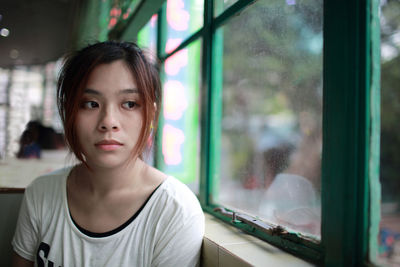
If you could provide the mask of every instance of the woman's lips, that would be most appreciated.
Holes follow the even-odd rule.
[[[95,144],[96,147],[104,151],[113,151],[121,147],[123,144],[115,140],[103,140]]]

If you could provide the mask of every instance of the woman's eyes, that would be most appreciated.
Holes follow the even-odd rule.
[[[84,101],[82,104],[82,108],[87,109],[92,109],[99,108],[100,104],[95,101]],[[134,101],[126,101],[122,103],[122,107],[130,110],[139,107],[138,103]]]
[[[134,101],[127,101],[123,103],[122,106],[127,109],[133,109],[139,106],[138,105],[135,101]]]
[[[83,105],[83,108],[87,109],[91,109],[98,108],[99,106],[99,104],[97,102],[93,101],[84,101],[82,107]]]

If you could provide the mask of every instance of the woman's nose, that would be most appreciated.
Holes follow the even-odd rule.
[[[118,117],[117,113],[110,108],[108,108],[102,112],[101,117],[99,121],[98,128],[101,131],[110,131],[110,130],[114,131],[119,130]]]

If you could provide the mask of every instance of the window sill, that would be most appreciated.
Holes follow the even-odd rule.
[[[223,267],[250,266],[278,266],[315,266],[310,263],[296,257],[271,245],[266,242],[245,233],[234,227],[222,222],[211,215],[205,214],[206,219],[205,234],[202,251],[202,267],[215,267],[219,266]]]

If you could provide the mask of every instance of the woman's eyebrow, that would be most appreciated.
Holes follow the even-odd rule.
[[[134,93],[138,94],[139,92],[139,90],[135,88],[131,88],[127,89],[123,89],[118,92],[118,94],[134,94]],[[98,95],[102,95],[102,93],[94,89],[89,88],[85,88],[83,93],[86,94]]]
[[[100,95],[102,94],[98,91],[93,89],[87,88],[85,88],[83,93],[85,94],[89,94]]]
[[[138,89],[134,88],[130,88],[132,89],[124,89],[119,92],[119,94],[130,94],[137,93],[137,94],[139,93]]]

